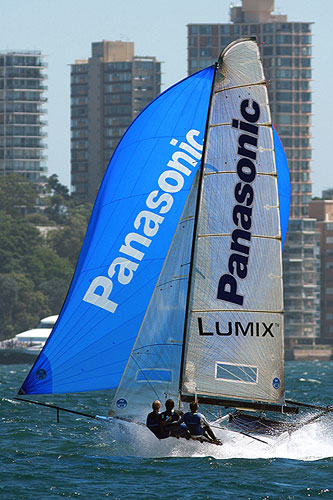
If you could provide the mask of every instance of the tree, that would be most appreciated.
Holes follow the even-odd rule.
[[[46,192],[50,194],[48,198],[48,205],[45,209],[45,213],[49,219],[59,224],[65,224],[68,216],[68,210],[71,206],[75,205],[75,201],[70,196],[68,188],[64,186],[58,181],[58,177],[54,174],[48,178],[47,183],[45,187]]]
[[[68,259],[73,265],[75,265],[79,256],[83,241],[91,210],[91,205],[82,205],[72,208],[68,212],[68,217],[66,221],[66,225],[59,229],[54,231],[53,230],[48,233],[47,241],[51,248],[55,250],[60,257]]]
[[[91,210],[91,205],[80,205],[72,199],[67,188],[59,183],[58,178],[54,174],[42,185],[36,185],[19,176],[5,176],[0,179],[0,338],[7,338],[37,325],[41,317],[51,314],[58,314],[65,298],[80,251]],[[37,195],[49,204],[42,214],[26,212],[35,209]],[[62,224],[50,232],[46,238],[42,236],[36,225],[47,225]]]
[[[19,217],[30,211],[33,211],[38,198],[39,188],[37,184],[27,180],[22,176],[15,174],[8,175],[4,175],[0,177],[0,210],[13,217]]]
[[[0,339],[9,338],[21,332],[37,325],[41,317],[49,315],[51,312],[45,295],[40,291],[35,292],[33,281],[21,273],[11,273],[7,275],[0,274]]]
[[[38,229],[32,224],[27,221],[23,218],[17,219],[5,214],[4,212],[0,212],[0,273],[21,272],[25,272],[27,259],[35,252],[37,248],[43,245],[43,239]]]

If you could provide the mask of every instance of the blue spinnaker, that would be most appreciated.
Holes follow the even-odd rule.
[[[290,206],[291,188],[289,170],[287,160],[284,149],[278,134],[273,125],[273,135],[275,154],[275,158],[277,173],[278,190],[280,211],[280,218],[282,242],[282,248],[285,241],[287,231],[290,212]]]
[[[185,79],[158,96],[134,121],[121,140],[110,162],[96,200],[72,283],[58,320],[45,346],[19,392],[24,394],[39,393],[64,393],[108,389],[118,385],[153,292],[200,162],[214,72],[214,68],[210,67]]]

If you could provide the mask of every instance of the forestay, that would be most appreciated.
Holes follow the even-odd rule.
[[[181,388],[183,397],[199,395],[202,403],[208,397],[280,403],[284,402],[283,315],[281,239],[281,227],[277,177],[276,158],[283,156],[282,147],[275,132],[278,153],[275,152],[272,126],[266,85],[257,44],[251,38],[230,44],[222,54],[221,65],[216,74],[205,155],[191,283]],[[288,187],[280,200],[284,206],[282,226],[285,234],[288,215]],[[287,179],[285,159],[280,166]]]
[[[212,84],[215,68],[210,67],[180,82],[163,93],[148,106],[131,125],[119,144],[111,160],[99,191],[71,286],[58,320],[44,348],[21,388],[20,394],[39,393],[60,393],[86,391],[113,388],[118,385],[139,330],[164,262],[200,163]]]

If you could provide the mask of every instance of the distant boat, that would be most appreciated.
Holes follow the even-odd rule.
[[[110,162],[96,200],[72,283],[55,328],[19,391],[19,395],[80,392],[117,388],[110,412],[110,422],[124,421],[143,425],[154,399],[174,399],[178,407],[185,409],[188,402],[198,400],[203,408],[232,408],[236,411],[228,417],[234,430],[251,429],[255,432],[273,431],[282,424],[263,418],[263,412],[294,414],[302,404],[285,400],[283,318],[282,249],[289,217],[290,180],[286,158],[280,140],[272,124],[267,91],[259,49],[254,39],[242,39],[232,43],[224,49],[217,64],[188,77],[164,92],[146,107],[125,133]],[[246,414],[247,409],[258,414]]]
[[[57,320],[58,315],[53,315],[41,319],[37,327],[35,328],[18,334],[13,338],[0,342],[0,364],[15,364],[30,363],[36,360],[51,332]]]

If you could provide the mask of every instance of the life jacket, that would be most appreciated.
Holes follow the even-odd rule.
[[[161,428],[160,425],[161,413],[155,414],[157,413],[152,412],[148,414],[147,418],[146,425],[155,435],[158,439],[164,439],[169,437],[169,431],[166,430]]]
[[[180,417],[179,416],[174,410],[172,410],[170,415],[165,411],[161,413],[161,419],[163,422],[172,423],[178,421]]]
[[[184,421],[191,435],[196,436],[203,435],[204,431],[200,421],[201,421],[201,415],[202,414],[198,413],[187,412],[184,416]]]

